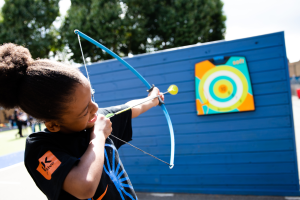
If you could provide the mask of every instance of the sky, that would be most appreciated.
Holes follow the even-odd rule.
[[[226,24],[226,32],[225,39],[230,40],[260,35],[282,31],[284,30],[287,55],[290,62],[295,62],[300,60],[300,0],[223,0],[224,5],[223,10],[227,17]]]
[[[271,33],[282,31],[284,31],[287,54],[287,56],[290,62],[296,62],[300,60],[300,0],[222,0],[224,4],[223,11],[227,18],[226,23],[226,29],[225,40],[231,40],[249,37]],[[60,11],[63,16],[71,5],[70,0],[61,0],[60,5]],[[4,0],[0,0],[0,8],[4,4]]]

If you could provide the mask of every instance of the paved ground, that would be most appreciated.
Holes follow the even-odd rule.
[[[46,196],[38,189],[26,170],[26,169],[23,163],[20,163],[6,168],[0,169],[0,199],[7,200],[43,200],[47,200]],[[284,197],[262,196],[251,196],[229,195],[211,195],[189,194],[184,194],[162,193],[137,193],[139,200],[300,200],[300,197]]]
[[[32,180],[25,168],[23,162],[15,165],[8,167],[0,169],[0,200],[21,200],[19,199],[28,200],[46,200],[47,198],[40,191]],[[300,197],[284,197],[262,196],[251,196],[229,195],[211,195],[191,194],[155,193],[137,193],[139,199],[142,200],[207,200],[300,200]],[[300,122],[300,113],[300,100],[296,97],[292,97],[293,103],[293,109],[295,126],[296,138],[296,142],[299,147],[297,150],[298,160],[298,166],[300,166]],[[11,139],[11,142],[17,142],[19,141]],[[2,139],[7,136],[2,135]],[[1,150],[3,149],[1,146]]]
[[[6,168],[0,169],[0,199],[3,200],[47,200],[47,199],[43,193],[38,189],[28,173],[23,163],[20,163]]]

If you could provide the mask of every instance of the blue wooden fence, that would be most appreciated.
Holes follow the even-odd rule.
[[[141,55],[125,59],[151,83],[157,84],[161,91],[166,91],[170,84],[176,84],[179,88],[179,94],[175,96],[166,95],[166,106],[170,114],[174,126],[175,136],[175,165],[172,170],[166,165],[146,155],[127,145],[121,146],[120,153],[122,161],[136,191],[155,192],[167,192],[229,194],[280,195],[299,195],[299,184],[295,140],[287,61],[283,32],[237,40],[216,42]],[[196,116],[195,95],[194,69],[195,63],[217,56],[245,56],[248,63],[253,89],[256,110],[251,112],[235,113],[204,116]],[[100,107],[104,107],[121,104],[133,99],[143,98],[147,95],[146,88],[138,78],[120,63],[114,60],[91,64],[88,68],[93,86],[96,92],[95,98]],[[166,120],[160,108],[156,107],[133,120],[133,144],[154,155],[168,162],[170,155],[170,137]]]

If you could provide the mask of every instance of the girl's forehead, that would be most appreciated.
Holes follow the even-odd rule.
[[[90,100],[91,99],[90,86],[88,82],[81,84],[76,84],[75,89],[75,91],[72,96],[73,101],[70,101],[68,104],[68,110],[67,108],[69,114],[78,114],[79,111],[84,109],[86,107]]]
[[[81,73],[80,74],[80,79],[83,85],[85,85],[91,87],[89,82],[87,78]]]

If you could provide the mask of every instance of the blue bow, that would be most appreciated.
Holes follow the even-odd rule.
[[[108,53],[119,61],[124,65],[131,71],[145,84],[148,89],[151,89],[151,86],[140,73],[136,71],[133,67],[120,57],[116,54],[114,53],[106,47],[101,44],[83,33],[78,30],[75,30],[74,33],[78,35],[87,40],[95,45]],[[166,108],[164,104],[161,104],[161,107],[164,113],[168,123],[170,133],[171,143],[171,149],[170,162],[169,166],[171,170],[172,169],[174,165],[175,144],[174,133],[172,123],[170,117]]]

